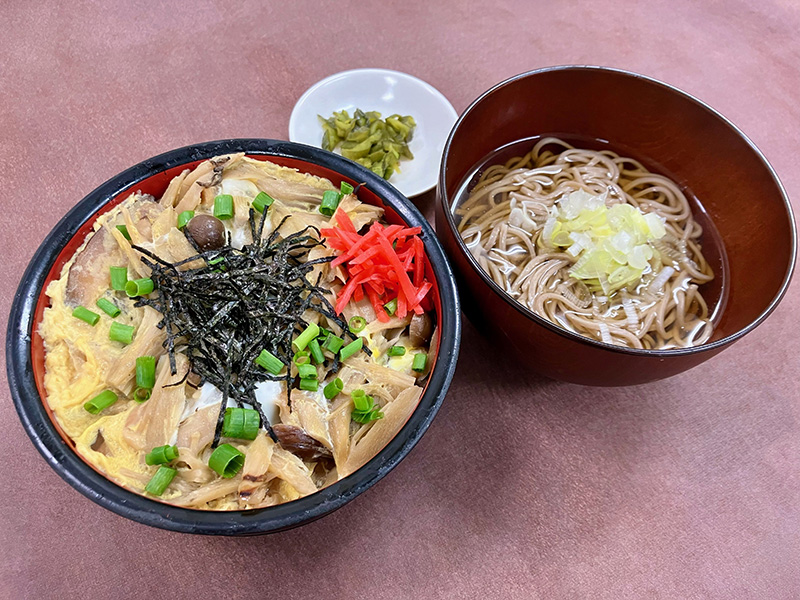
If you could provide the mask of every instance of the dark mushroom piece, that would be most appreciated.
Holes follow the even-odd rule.
[[[65,301],[67,305],[73,307],[78,305],[93,306],[95,302],[110,285],[109,272],[109,266],[125,265],[127,261],[117,243],[107,227],[104,226],[94,232],[82,252],[78,254],[74,262],[70,267],[65,292]]]
[[[195,215],[187,224],[184,229],[186,235],[190,236],[200,250],[204,251],[221,249],[226,243],[226,231],[222,221],[215,217],[210,215]]]
[[[418,347],[422,347],[430,341],[433,331],[433,323],[431,318],[428,314],[424,313],[419,315],[415,314],[412,318],[409,327],[409,339],[412,345]]]
[[[284,424],[276,424],[272,428],[281,446],[286,450],[294,454],[304,461],[313,461],[325,458],[332,458],[331,452],[317,440],[308,435],[303,429],[295,426]]]

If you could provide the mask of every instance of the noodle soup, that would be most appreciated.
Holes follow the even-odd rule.
[[[459,233],[475,260],[497,285],[523,306],[564,328],[604,343],[643,349],[666,349],[693,346],[708,342],[725,304],[727,266],[720,238],[696,198],[656,168],[651,169],[625,153],[614,152],[603,142],[585,139],[542,137],[509,144],[486,158],[463,180],[452,208]]]

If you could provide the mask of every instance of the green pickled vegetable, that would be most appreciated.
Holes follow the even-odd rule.
[[[352,118],[346,110],[334,112],[332,116],[326,119],[318,115],[323,130],[322,147],[330,152],[340,147],[342,156],[358,163],[387,180],[396,172],[400,171],[400,159],[413,159],[413,155],[408,146],[417,125],[413,117],[394,114],[383,120],[379,112],[356,109]]]

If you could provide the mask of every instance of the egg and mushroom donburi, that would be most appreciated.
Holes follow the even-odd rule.
[[[45,346],[45,399],[60,427],[83,459],[118,485],[164,502],[194,509],[239,510],[275,505],[305,496],[351,474],[378,453],[396,435],[417,406],[437,348],[438,332],[420,228],[384,222],[383,209],[358,200],[358,189],[343,181],[338,189],[325,179],[239,153],[209,159],[173,178],[160,199],[137,192],[95,220],[92,232],[45,292],[50,300],[39,329]]]

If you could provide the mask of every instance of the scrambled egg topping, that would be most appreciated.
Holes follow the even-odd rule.
[[[80,303],[71,298],[70,270],[83,253],[88,253],[94,236],[106,236],[107,248],[116,246],[118,236],[124,235],[113,226],[121,222],[121,208],[130,206],[137,199],[135,194],[119,207],[98,218],[93,232],[62,270],[60,277],[49,285],[46,291],[52,305],[44,311],[40,329],[46,350],[44,383],[47,393],[47,400],[60,427],[74,442],[77,452],[96,468],[117,482],[139,493],[153,473],[153,467],[146,466],[140,444],[130,442],[138,433],[132,432],[129,420],[138,403],[124,398],[132,393],[133,383],[130,376],[119,377],[119,364],[133,348],[109,339],[109,328],[114,321],[135,327],[138,339],[144,329],[154,331],[160,316],[152,308],[135,307],[132,300],[109,290],[108,266],[126,264],[132,273],[138,268],[116,248],[117,255],[74,269],[79,275],[82,296]],[[411,376],[414,353],[426,350],[411,347],[406,336],[394,342],[407,348],[404,355],[389,357],[376,339],[383,337],[364,332],[363,336],[377,363]],[[120,308],[121,314],[113,319],[102,313],[95,327],[71,315],[76,303],[96,311],[95,302],[102,296]],[[120,401],[96,415],[84,410],[84,403],[110,387],[120,392]],[[278,168],[282,178],[322,188],[331,187],[328,181],[281,167],[268,166],[264,169]],[[194,415],[202,408],[201,391],[186,387],[187,408]],[[281,480],[279,492],[286,500],[301,496],[287,481]],[[247,199],[253,190],[229,183],[225,182],[228,191]],[[142,354],[164,355],[159,338],[151,350]],[[169,500],[180,493],[169,490],[161,499]],[[235,501],[232,505],[220,504],[215,508],[237,508]],[[170,383],[182,379],[179,375],[169,378]],[[181,423],[188,417],[183,413]],[[174,434],[170,443],[176,443]]]

